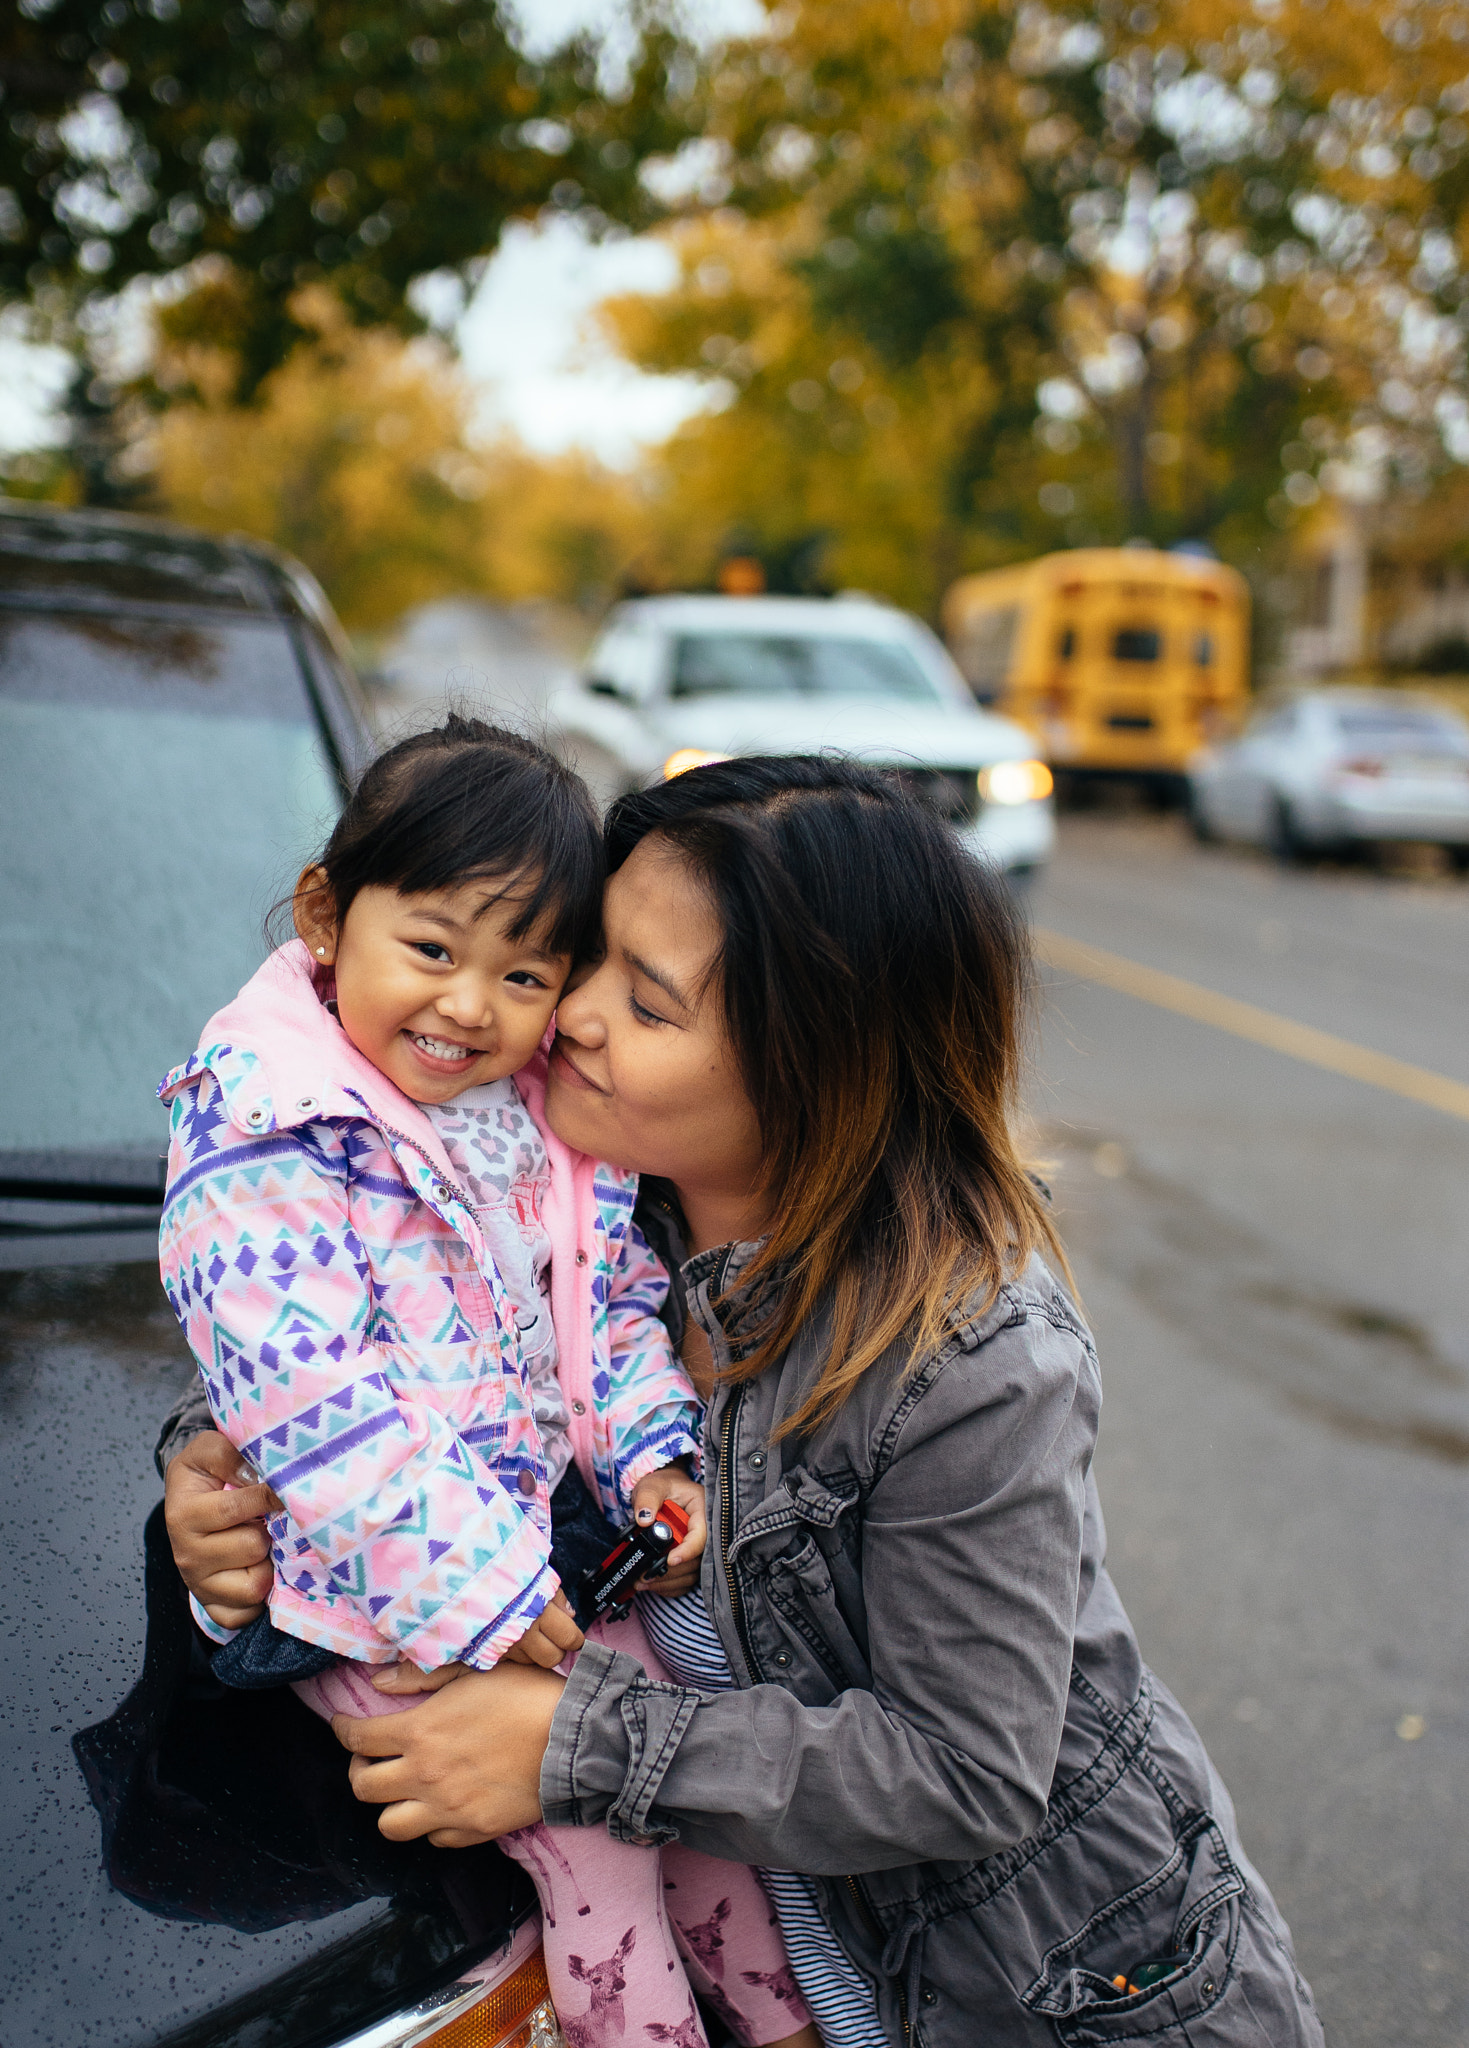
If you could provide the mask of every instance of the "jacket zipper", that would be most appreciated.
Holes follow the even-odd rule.
[[[731,1475],[731,1451],[734,1429],[746,1388],[741,1384],[730,1394],[722,1424],[719,1480],[720,1494],[721,1559],[736,1631],[750,1678],[756,1680],[754,1655],[747,1632],[743,1601],[730,1555],[734,1523],[734,1493]]]
[[[880,1949],[884,1939],[883,1930],[870,1904],[859,1879],[853,1875],[847,1875],[844,1881],[871,1936]],[[904,2041],[909,2042],[913,2036],[905,1983],[900,1979],[897,1986],[901,2027]]]
[[[475,1206],[467,1191],[459,1186],[452,1177],[442,1174],[417,1141],[374,1114],[362,1098],[356,1096],[368,1113],[365,1120],[375,1125],[387,1138],[394,1139],[412,1151],[432,1175],[436,1186],[442,1185],[450,1191],[478,1222]]]

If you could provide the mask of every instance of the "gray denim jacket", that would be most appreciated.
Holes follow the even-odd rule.
[[[813,1873],[837,1938],[875,1985],[890,2040],[930,2048],[1009,2048],[1142,2041],[1164,2048],[1319,2048],[1323,2035],[1276,1905],[1241,1850],[1228,1797],[1182,1709],[1147,1671],[1104,1565],[1102,1516],[1089,1469],[1101,1397],[1094,1344],[1071,1299],[1039,1260],[914,1370],[881,1361],[814,1436],[773,1439],[781,1419],[798,1409],[821,1358],[821,1329],[812,1328],[760,1379],[716,1390],[705,1433],[710,1526],[701,1587],[736,1672],[737,1691],[712,1695],[650,1681],[633,1659],[593,1643],[580,1654],[556,1714],[540,1783],[546,1817],[644,1841],[677,1837],[717,1857]],[[712,1301],[736,1287],[751,1246],[706,1253],[683,1267],[684,1295],[723,1364],[728,1342]],[[666,1223],[660,1234],[671,1262],[679,1248]]]
[[[580,1654],[555,1717],[540,1786],[546,1817],[644,1841],[678,1837],[719,1857],[814,1874],[831,1927],[873,1985],[893,2048],[1107,2048],[1321,2048],[1323,2035],[1276,1904],[1241,1850],[1229,1797],[1181,1708],[1142,1664],[1131,1627],[1105,1569],[1102,1518],[1089,1467],[1101,1398],[1094,1345],[1069,1296],[1039,1261],[915,1370],[880,1361],[834,1418],[811,1437],[771,1441],[781,1418],[798,1408],[821,1356],[816,1327],[759,1380],[717,1391],[705,1427],[710,1530],[701,1586],[738,1678],[737,1691],[712,1695],[650,1681],[633,1659],[591,1643]],[[685,1300],[723,1364],[729,1348],[711,1301],[736,1283],[751,1247],[727,1247],[684,1265],[667,1312],[677,1338]],[[646,1186],[638,1221],[675,1272],[681,1250],[670,1208]],[[173,1411],[159,1444],[160,1466],[210,1420],[200,1389]]]

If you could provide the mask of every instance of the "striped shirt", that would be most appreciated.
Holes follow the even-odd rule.
[[[757,1873],[778,1916],[792,1972],[819,2029],[825,2048],[888,2048],[888,2040],[879,2019],[873,1987],[842,1950],[824,1913],[817,1883],[800,1873],[761,1869]],[[668,1598],[642,1594],[637,1600],[638,1616],[654,1649],[680,1683],[705,1691],[729,1690],[735,1683],[727,1656],[699,1592]]]

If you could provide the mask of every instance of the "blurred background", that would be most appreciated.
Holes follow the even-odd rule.
[[[8,498],[143,514],[274,543],[309,565],[346,627],[378,730],[396,731],[456,700],[559,732],[574,724],[616,788],[657,768],[586,709],[622,686],[589,654],[613,605],[685,592],[881,600],[942,635],[979,705],[1006,716],[1063,801],[1052,857],[1017,859],[1047,984],[1028,1111],[1101,1342],[1108,1401],[1099,1460],[1116,1573],[1151,1660],[1197,1718],[1238,1801],[1246,1843],[1284,1904],[1334,2042],[1364,2048],[1469,2045],[1469,1727],[1464,1586],[1469,1557],[1469,882],[1469,8],[1446,0],[907,0],[761,6],[757,0],[396,0],[18,0],[0,28],[0,481]]]

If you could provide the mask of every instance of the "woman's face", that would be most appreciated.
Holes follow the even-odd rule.
[[[752,1212],[761,1163],[759,1129],[723,1030],[719,985],[703,987],[722,936],[713,904],[667,841],[651,834],[607,884],[604,913],[606,952],[601,964],[560,1002],[546,1110],[553,1129],[570,1146],[623,1167],[666,1177],[678,1187],[693,1234],[708,1241],[754,1234],[764,1219]]]

